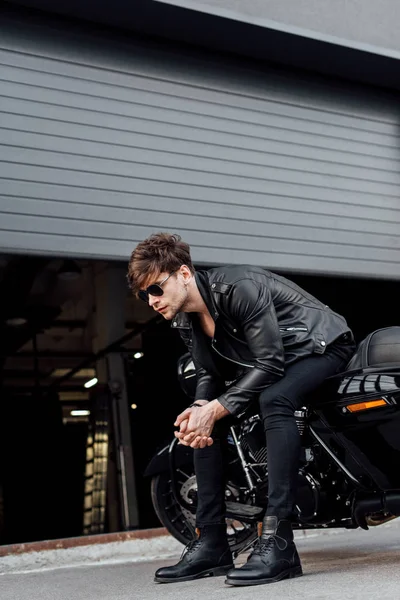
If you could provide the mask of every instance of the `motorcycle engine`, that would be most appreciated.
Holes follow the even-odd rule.
[[[257,504],[264,505],[267,494],[268,484],[267,461],[267,450],[265,440],[265,434],[261,419],[257,414],[244,421],[241,425],[240,439],[241,445],[247,461],[262,480],[257,487]],[[296,505],[297,516],[299,523],[304,523],[312,521],[318,514],[320,502],[320,485],[307,470],[307,466],[313,459],[312,454],[310,450],[302,447],[300,464],[301,464],[298,474]],[[295,416],[300,435],[303,436],[305,424],[305,416],[303,411],[296,411]]]

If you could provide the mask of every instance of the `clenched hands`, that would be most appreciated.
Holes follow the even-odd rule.
[[[181,444],[195,448],[204,448],[213,444],[213,440],[211,434],[216,421],[230,413],[216,400],[210,402],[203,400],[197,400],[196,403],[203,406],[189,408],[182,412],[177,418],[174,425],[180,428],[175,434]]]

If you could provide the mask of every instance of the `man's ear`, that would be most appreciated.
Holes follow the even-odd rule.
[[[191,271],[187,265],[181,265],[179,271],[184,279],[186,285],[192,279],[193,275]]]

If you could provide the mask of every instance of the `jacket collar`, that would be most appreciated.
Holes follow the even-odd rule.
[[[210,314],[214,320],[218,317],[218,313],[212,294],[210,287],[210,283],[208,273],[207,271],[199,271],[195,273],[195,279],[201,296],[206,305],[208,310]]]
[[[191,320],[189,314],[189,313],[180,312],[173,318],[171,323],[171,327],[181,329],[189,329],[191,324]]]
[[[201,296],[214,320],[218,317],[218,312],[212,296],[209,279],[207,271],[195,271],[195,280]],[[173,319],[171,325],[172,328],[186,329],[190,328],[191,322],[191,317],[190,313],[179,312]]]

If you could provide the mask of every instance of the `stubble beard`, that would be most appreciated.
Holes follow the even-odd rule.
[[[165,319],[169,321],[174,319],[179,312],[185,312],[185,308],[188,303],[188,292],[186,288],[182,294],[181,298],[177,299],[177,300],[174,304],[169,306],[168,314],[163,315]]]

